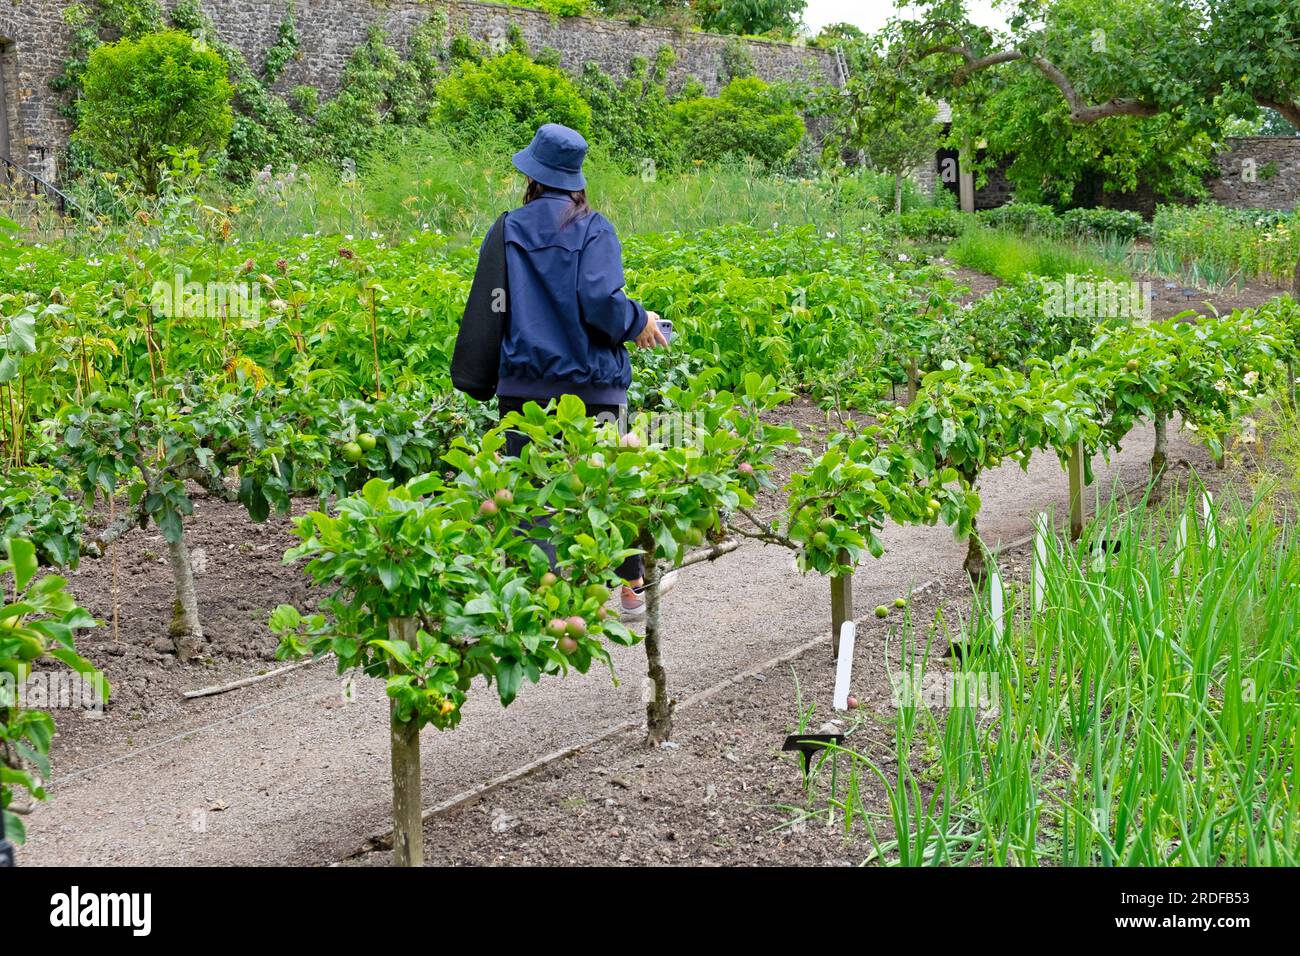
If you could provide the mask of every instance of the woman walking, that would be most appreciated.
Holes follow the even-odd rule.
[[[626,295],[620,244],[612,224],[588,205],[582,168],[588,146],[581,134],[560,124],[543,125],[528,147],[513,155],[513,165],[528,178],[522,205],[504,216],[505,269],[509,293],[509,316],[502,336],[496,393],[501,415],[520,410],[529,400],[542,404],[570,394],[582,399],[590,416],[617,422],[620,432],[626,431],[626,405],[632,370],[625,343],[634,341],[640,349],[667,346],[657,315]],[[639,554],[622,563],[617,572],[625,583],[620,592],[620,610],[625,619],[644,614],[642,560]],[[506,454],[518,455],[527,439],[516,433],[508,436]],[[676,580],[671,573],[659,581],[659,594],[665,594]]]

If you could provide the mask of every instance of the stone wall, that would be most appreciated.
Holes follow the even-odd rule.
[[[1219,175],[1208,183],[1213,199],[1226,205],[1242,208],[1291,210],[1300,205],[1300,137],[1251,137],[1228,140],[1228,149],[1218,156]]]
[[[735,38],[592,18],[556,18],[539,11],[471,0],[375,0],[199,0],[221,37],[242,51],[254,68],[259,70],[288,7],[292,7],[301,51],[276,83],[279,90],[307,84],[329,95],[335,92],[349,56],[376,24],[396,47],[403,48],[416,29],[438,11],[446,13],[451,31],[462,31],[479,40],[503,42],[513,22],[535,52],[550,46],[559,52],[562,66],[576,73],[590,60],[614,76],[623,76],[637,54],[651,59],[664,44],[672,45],[678,57],[669,82],[676,88],[689,76],[697,77],[710,92],[716,92],[725,49]],[[52,179],[55,158],[67,144],[69,124],[59,112],[60,100],[48,84],[61,72],[68,49],[69,31],[62,17],[65,0],[22,0],[16,5],[0,2],[0,69],[8,62],[15,79],[4,84],[15,113],[9,121],[11,152],[16,162]],[[744,41],[757,75],[766,80],[807,80],[819,83],[836,82],[834,59],[827,51],[776,42]],[[176,0],[163,0],[168,9]]]
[[[54,174],[56,158],[68,140],[69,124],[59,111],[60,100],[50,88],[50,80],[61,73],[67,52],[68,30],[63,21],[61,0],[21,0],[18,4],[0,3],[0,70],[4,70],[5,110],[11,159],[36,173],[50,179]]]
[[[550,46],[560,53],[561,65],[576,74],[590,60],[617,77],[626,73],[630,61],[639,54],[651,60],[663,44],[671,45],[679,56],[670,81],[676,85],[693,75],[715,93],[724,50],[734,38],[595,18],[557,18],[537,10],[469,0],[450,0],[434,4],[408,0],[374,3],[364,0],[293,0],[292,6],[301,44],[300,58],[289,66],[278,86],[309,84],[332,94],[351,51],[363,42],[370,27],[377,24],[399,50],[435,10],[445,12],[451,32],[463,32],[477,39],[504,44],[511,25],[515,23],[534,52]],[[259,67],[289,4],[264,0],[199,0],[223,38],[237,46],[255,67]],[[780,43],[751,41],[746,44],[757,74],[767,81],[808,79],[822,83],[834,81],[834,57],[826,51]]]

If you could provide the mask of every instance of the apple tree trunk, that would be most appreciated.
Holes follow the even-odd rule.
[[[646,611],[644,643],[648,668],[647,700],[646,705],[647,728],[646,745],[657,746],[670,739],[672,727],[672,716],[675,703],[669,695],[666,672],[663,662],[660,629],[660,603],[658,589],[659,574],[658,563],[654,557],[654,543],[650,533],[643,531],[637,545],[643,551]]]
[[[968,540],[968,548],[966,556],[963,562],[963,569],[977,588],[984,584],[987,574],[987,569],[984,552],[977,530],[977,519],[972,517],[970,534]]]
[[[419,724],[417,720],[398,720],[396,701],[390,701],[390,761],[392,780],[393,849],[392,865],[406,867],[418,867],[423,865],[423,837]],[[415,646],[416,627],[414,618],[395,618],[388,622],[389,638]]]
[[[1150,475],[1155,491],[1159,491],[1167,465],[1167,428],[1168,416],[1166,412],[1156,411],[1153,422],[1155,435],[1153,451],[1150,466]]]
[[[183,533],[177,541],[168,543],[169,557],[174,581],[175,595],[169,631],[178,659],[182,662],[187,662],[202,651],[204,637],[199,617],[193,570],[190,554]]]

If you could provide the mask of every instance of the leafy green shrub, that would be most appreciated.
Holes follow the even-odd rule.
[[[80,124],[75,134],[106,166],[129,174],[148,194],[156,193],[169,152],[193,148],[205,159],[223,150],[230,136],[233,119],[231,105],[233,90],[227,76],[227,65],[220,55],[180,31],[165,31],[101,46],[91,52],[84,79]]]
[[[698,97],[682,100],[673,105],[671,118],[673,134],[683,155],[702,162],[715,162],[729,156],[749,156],[769,166],[780,163],[793,155],[805,133],[804,123],[792,104],[774,88],[755,78],[745,78],[731,81],[717,97]]]
[[[720,33],[754,35],[766,34],[782,38],[793,37],[798,29],[803,12],[806,6],[806,0],[697,0],[694,7],[703,29]]]
[[[1150,228],[1139,213],[1133,211],[1103,208],[1081,208],[1069,210],[1061,216],[1061,222],[1068,231],[1080,236],[1100,238],[1108,236],[1129,240],[1150,235]]]
[[[580,82],[580,90],[591,107],[593,138],[624,166],[635,168],[647,158],[662,166],[672,165],[672,145],[669,133],[670,103],[666,85],[668,72],[677,56],[669,45],[661,47],[652,66],[644,57],[635,57],[626,78],[616,81],[593,62],[586,63]]]
[[[519,5],[533,7],[558,17],[573,17],[585,15],[589,10],[591,0],[521,0],[515,0]]]
[[[962,235],[971,220],[967,215],[959,211],[950,209],[928,208],[903,213],[897,220],[900,233],[909,239],[925,241],[935,241],[952,239]]]
[[[1013,202],[1005,206],[979,212],[979,216],[992,228],[1009,229],[1027,233],[1049,233],[1057,231],[1058,226],[1055,211],[1049,206],[1031,203]]]
[[[560,123],[588,136],[592,125],[592,110],[567,75],[558,69],[538,64],[514,50],[479,62],[464,60],[436,87],[438,119],[448,126],[471,133],[489,129],[501,131],[511,143],[521,147],[527,144],[538,127],[546,123]]]

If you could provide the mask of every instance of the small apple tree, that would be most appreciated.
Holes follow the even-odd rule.
[[[711,548],[688,555],[689,550],[723,534],[728,515],[750,505],[773,450],[797,437],[793,429],[765,422],[761,414],[789,399],[772,378],[750,373],[736,392],[712,390],[720,372],[711,369],[696,377],[689,387],[666,389],[667,410],[653,417],[643,416],[623,439],[587,417],[580,401],[565,397],[551,415],[532,402],[501,423],[530,437],[519,464],[531,484],[541,489],[552,516],[606,530],[644,556],[646,589],[645,646],[648,666],[647,743],[654,747],[670,738],[674,703],[669,693],[663,659],[658,583],[665,568],[714,558],[724,552]]]
[[[968,554],[962,566],[976,584],[981,583],[986,572],[983,547],[977,535],[976,516],[980,501],[975,491],[982,470],[999,465],[1010,456],[1026,468],[1033,451],[1051,447],[1066,462],[1080,448],[1095,448],[1099,432],[1091,397],[1075,379],[1059,377],[1043,365],[1031,367],[1027,375],[1008,368],[990,368],[974,363],[948,363],[926,376],[916,402],[892,415],[890,421],[900,437],[912,443],[937,474],[955,472],[965,493],[953,505],[965,505],[964,513],[950,516],[959,536],[969,536]],[[1087,468],[1087,455],[1079,465]]]
[[[800,571],[814,570],[831,578],[832,651],[838,655],[840,626],[853,617],[851,579],[854,567],[864,552],[878,558],[885,550],[880,534],[888,520],[903,524],[931,524],[940,520],[968,528],[979,502],[970,488],[958,485],[958,473],[950,468],[939,470],[889,423],[838,433],[831,437],[824,452],[812,460],[806,469],[791,476],[786,485],[787,511],[783,523],[765,522],[746,511],[751,526],[738,533],[795,550]]]
[[[429,724],[441,730],[456,728],[474,676],[494,682],[503,707],[515,700],[523,681],[537,682],[542,675],[587,670],[593,661],[610,662],[600,638],[631,645],[636,638],[604,610],[614,567],[630,552],[614,524],[593,522],[586,513],[550,507],[556,489],[528,483],[519,460],[500,457],[505,431],[495,428],[476,449],[463,443],[446,456],[460,471],[451,482],[432,474],[395,487],[387,480],[371,479],[358,495],[341,500],[332,515],[317,510],[296,521],[295,532],[302,542],[286,555],[286,560],[307,559],[306,570],[316,585],[329,589],[320,613],[305,617],[288,604],[275,609],[269,624],[280,638],[280,658],[336,654],[339,674],[355,669],[386,679],[390,710],[395,865],[421,865],[423,856],[418,732]],[[537,541],[541,533],[556,549],[555,571]]]
[[[1151,420],[1156,434],[1149,472],[1157,493],[1167,464],[1167,423],[1174,414],[1180,414],[1185,426],[1201,434],[1215,458],[1223,459],[1222,435],[1264,388],[1284,379],[1291,349],[1289,332],[1270,310],[1248,310],[1217,318],[1201,317],[1192,322],[1185,316],[1141,326],[1127,326],[1101,330],[1091,346],[1076,348],[1057,363],[1057,375],[1075,380],[1091,393],[1102,420],[1102,444],[1116,449],[1138,420]]]

